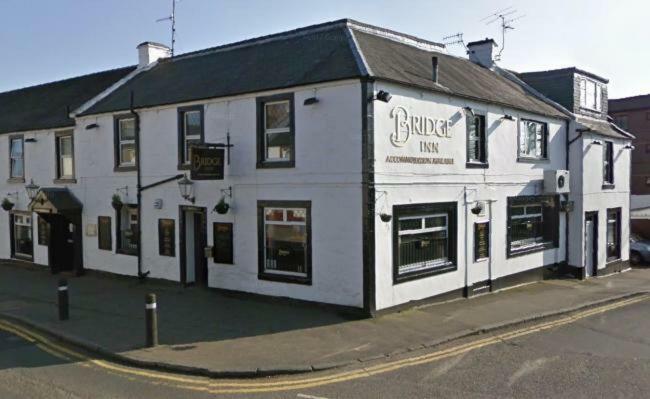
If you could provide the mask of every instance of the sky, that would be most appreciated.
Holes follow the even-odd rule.
[[[614,98],[650,93],[650,0],[508,0],[502,1],[400,0],[180,0],[177,5],[177,54],[342,18],[350,18],[439,42],[446,36],[462,32],[465,42],[492,37],[501,45],[501,30],[497,23],[487,25],[484,18],[506,7],[512,7],[518,11],[510,16],[525,16],[512,23],[515,29],[508,32],[500,66],[522,72],[575,66],[609,79],[609,97]],[[170,42],[170,23],[155,21],[171,14],[171,0],[0,0],[0,92],[137,63],[136,45],[144,41]],[[455,45],[448,48],[451,54],[465,56],[463,46]]]

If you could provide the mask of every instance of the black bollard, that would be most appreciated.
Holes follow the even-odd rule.
[[[146,331],[146,347],[154,347],[158,345],[157,313],[156,294],[146,294],[145,307]]]
[[[68,282],[64,279],[60,279],[58,286],[58,302],[59,320],[69,320],[69,307],[68,286]]]

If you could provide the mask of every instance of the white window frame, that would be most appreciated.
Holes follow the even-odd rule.
[[[305,230],[306,240],[309,240],[307,219],[308,209],[306,208],[302,208],[290,207],[286,208],[282,207],[263,207],[263,225],[264,251],[263,255],[264,263],[263,262],[264,268],[263,269],[264,273],[270,274],[308,278],[308,272],[303,273],[286,271],[268,268],[267,265],[268,260],[267,257],[267,248],[266,244],[267,240],[267,231],[266,226],[269,225],[292,226],[304,226]],[[305,214],[304,221],[287,221],[287,215],[288,211],[299,211]],[[266,217],[268,211],[283,211],[283,221],[269,221]],[[306,242],[305,254],[309,249],[310,242]],[[307,269],[307,259],[305,259],[305,269]]]
[[[32,215],[25,214],[21,213],[15,213],[12,215],[13,219],[13,239],[14,255],[21,257],[33,258],[33,227],[32,225],[33,221]],[[22,253],[18,251],[17,238],[17,229],[19,225],[25,227],[29,228],[30,238],[32,241],[32,253],[30,254]],[[18,218],[21,218],[19,223]]]
[[[580,107],[586,109],[594,111],[601,112],[602,110],[602,85],[594,80],[582,77],[580,79]],[[589,93],[592,86],[593,88],[593,93]]]
[[[16,136],[14,137],[10,137],[9,143],[10,149],[9,147],[10,157],[10,179],[20,179],[24,178],[25,170],[25,154],[24,137],[20,136]],[[21,156],[15,156],[13,152],[13,143],[17,141],[21,142]],[[20,175],[14,174],[14,161],[21,161],[22,167],[22,172]]]
[[[543,214],[544,204],[540,202],[541,203],[535,203],[516,205],[510,206],[511,210],[515,208],[523,208],[525,212],[521,215],[512,215],[512,210],[510,216],[511,220],[534,218],[540,217],[540,223],[543,227],[544,219]],[[511,250],[519,251],[520,250],[539,246],[547,242],[543,235],[533,238],[514,241],[510,243]],[[541,212],[528,213],[528,207],[539,207]]]
[[[200,143],[202,139],[201,138],[201,132],[197,133],[199,134],[189,135],[187,134],[188,128],[188,115],[195,113],[199,115],[199,119],[201,122],[201,117],[202,111],[198,110],[188,110],[182,112],[183,118],[183,146],[184,144],[183,153],[184,158],[183,163],[185,165],[190,165],[190,143]]]
[[[125,166],[136,166],[137,153],[135,156],[133,162],[124,162],[122,158],[122,147],[126,145],[133,144],[134,146],[134,151],[138,150],[135,145],[135,118],[122,118],[118,120],[118,147],[119,165],[120,167]],[[132,121],[134,125],[134,139],[122,139],[122,122]]]
[[[529,119],[521,119],[519,125],[517,154],[519,159],[528,160],[548,160],[548,148],[549,138],[548,123]],[[527,151],[528,136],[529,132],[528,127],[529,122],[541,126],[541,133],[536,132],[536,137],[535,141],[536,145],[535,154],[531,155],[523,151],[525,145]],[[537,135],[541,134],[541,138],[542,139]]]
[[[57,144],[56,149],[57,147],[57,164],[58,162],[57,177],[59,179],[71,179],[75,177],[74,168],[74,150],[73,133],[66,133],[56,136]],[[71,153],[69,157],[72,162],[72,169],[71,174],[63,174],[64,167],[64,163],[63,162],[64,158],[62,152],[62,141],[67,139],[71,140],[70,142]]]
[[[443,258],[414,263],[406,265],[398,265],[397,272],[401,275],[433,268],[445,265],[449,263],[449,215],[446,213],[437,213],[433,214],[428,214],[412,216],[407,216],[399,217],[397,226],[399,227],[401,221],[406,220],[412,220],[421,219],[421,227],[417,229],[411,229],[403,230],[399,229],[398,233],[398,237],[436,232],[445,231],[447,240],[446,244],[447,250],[447,257],[443,259]],[[425,221],[429,218],[437,218],[439,217],[444,217],[445,225],[441,226],[426,228]],[[398,247],[401,246],[401,242],[398,238]]]
[[[268,135],[272,134],[283,133],[291,134],[291,100],[280,100],[278,101],[271,101],[263,103],[263,113],[264,111],[263,120],[264,142],[264,162],[287,162],[291,160],[292,154],[287,158],[270,158],[268,155]],[[267,107],[270,105],[282,104],[285,103],[288,105],[289,113],[289,126],[285,128],[277,128],[267,129]]]

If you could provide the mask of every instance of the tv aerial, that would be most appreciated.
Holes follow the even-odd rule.
[[[181,2],[182,0],[172,0],[172,10],[171,14],[167,17],[155,20],[158,22],[171,21],[171,55],[174,56],[175,47],[176,27],[175,29],[176,17],[176,4]]]
[[[495,57],[495,60],[500,60],[505,47],[505,41],[506,33],[510,30],[514,30],[513,22],[522,19],[527,15],[521,14],[517,14],[518,10],[511,6],[499,10],[480,20],[480,22],[485,22],[487,26],[499,21],[500,21],[502,36],[501,48],[499,52]]]
[[[468,50],[467,46],[466,46],[463,38],[463,34],[464,33],[460,32],[455,34],[447,36],[442,38],[444,46],[462,45],[466,51]]]

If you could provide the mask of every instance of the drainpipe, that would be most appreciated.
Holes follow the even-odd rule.
[[[148,271],[143,274],[142,270],[142,224],[141,187],[141,162],[140,139],[140,119],[139,115],[134,108],[134,94],[131,90],[130,99],[130,113],[134,116],[135,122],[135,137],[136,159],[136,174],[137,178],[136,185],[137,219],[138,225],[137,240],[138,238],[137,260],[138,276],[142,281],[151,273]]]
[[[566,128],[566,132],[565,136],[566,140],[566,161],[565,159],[566,166],[566,170],[570,170],[570,145],[581,137],[584,131],[581,131],[577,137],[570,141],[569,140],[570,119],[565,119]],[[568,270],[569,264],[569,212],[565,212],[565,261],[566,267]],[[567,195],[567,202],[569,197]]]

